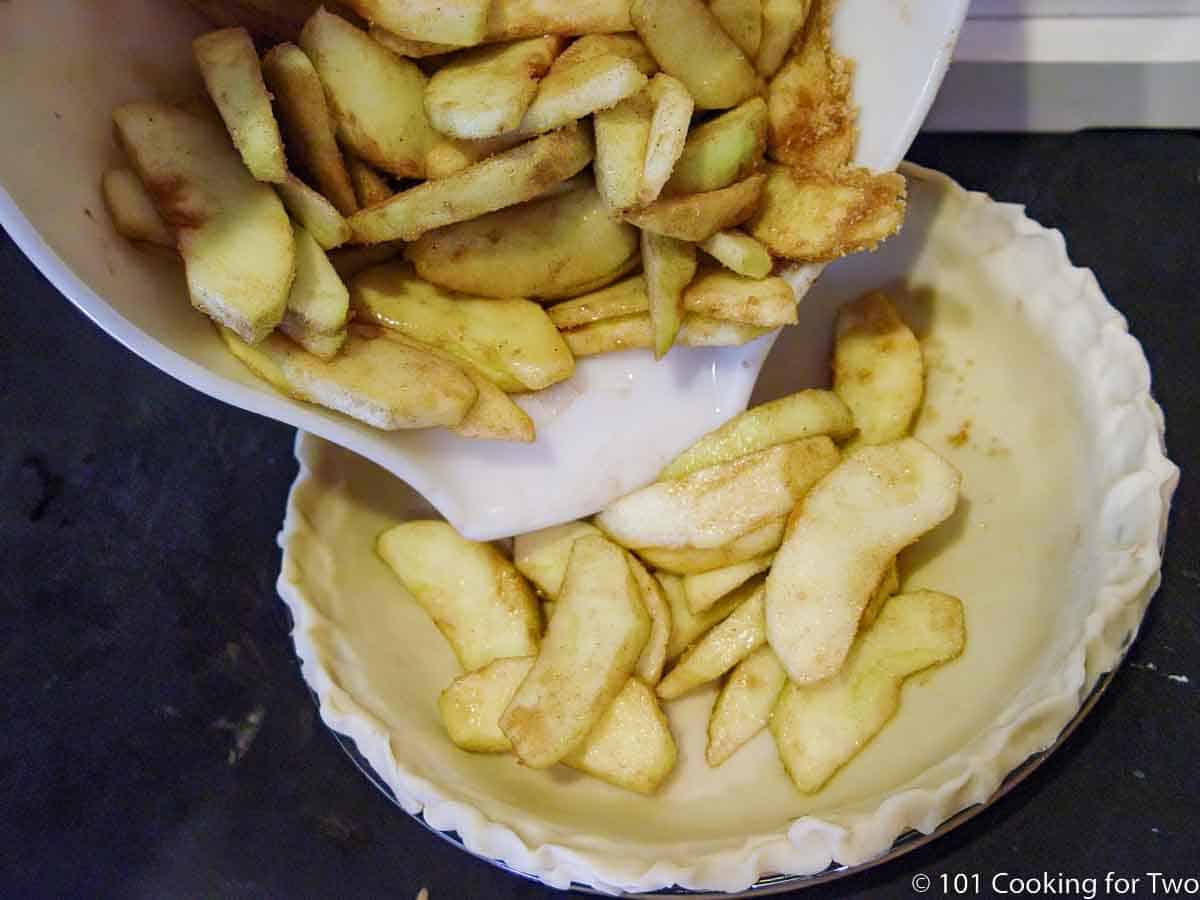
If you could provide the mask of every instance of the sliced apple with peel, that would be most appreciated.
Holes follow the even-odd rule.
[[[774,707],[787,681],[786,672],[769,646],[763,645],[740,662],[730,674],[717,697],[709,718],[706,760],[710,767],[719,766],[741,747],[767,727]]]
[[[185,267],[192,305],[252,344],[266,337],[281,322],[294,273],[295,251],[292,227],[280,200],[270,186],[256,181],[246,168],[219,119],[161,103],[143,102],[120,105],[113,114],[117,137],[165,222],[174,229]]]
[[[411,596],[423,607],[451,645],[463,668],[474,671],[500,658],[530,656],[537,652],[541,621],[536,599],[531,588],[513,566],[493,545],[465,539],[446,522],[438,520],[412,520],[388,529],[379,536],[376,548],[380,557],[386,562]]]
[[[853,433],[855,425],[853,416],[844,402],[832,391],[810,389],[791,394],[756,406],[736,416],[703,437],[673,460],[660,474],[659,479],[678,478],[705,467],[719,464],[768,447],[825,433],[835,440],[845,439]]]
[[[537,92],[539,79],[548,71],[561,46],[562,39],[555,36],[544,36],[510,43],[493,44],[462,53],[439,68],[429,81],[425,95],[425,106],[432,125],[443,134],[464,139],[486,139],[509,132],[517,127]]]
[[[572,750],[563,760],[565,764],[616,786],[642,794],[652,794],[673,770],[677,757],[677,748],[667,721],[652,690],[636,678],[630,678],[581,745]]]
[[[929,590],[893,596],[884,606],[874,624],[859,636],[839,673],[824,681],[808,685],[789,683],[783,690],[771,716],[771,727],[782,762],[796,787],[804,793],[815,793],[883,728],[899,707],[901,685],[908,676],[958,657],[964,648],[966,637],[962,604],[957,598]]]
[[[766,642],[763,601],[764,589],[760,581],[733,612],[708,632],[685,653],[657,687],[657,694],[664,699],[674,699],[695,688],[715,680]]]
[[[601,536],[584,536],[573,543],[564,581],[536,661],[499,720],[521,762],[533,768],[546,768],[560,761],[586,737],[631,676],[650,634],[650,620],[624,550]]]
[[[596,524],[614,539],[632,549],[648,547],[684,547],[717,548],[774,519],[787,515],[808,489],[837,465],[840,456],[832,441],[824,435],[773,447],[695,472],[680,479],[653,483],[613,503],[596,517]]]
[[[754,97],[734,109],[690,130],[682,154],[676,163],[664,191],[665,196],[684,194],[700,194],[725,188],[751,175],[763,157],[766,146],[768,120],[766,102],[760,97]]]
[[[646,89],[644,89],[606,110],[599,110],[594,114],[595,152],[594,166],[597,189],[610,210],[619,213],[637,204],[655,105]]]
[[[859,625],[863,611],[897,553],[950,516],[957,503],[961,476],[952,465],[915,438],[907,438],[890,444],[860,448],[814,487],[797,507],[767,579],[766,610],[768,640],[793,681],[805,685],[831,676],[841,668]]]

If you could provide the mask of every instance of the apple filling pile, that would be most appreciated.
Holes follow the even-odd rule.
[[[718,767],[761,731],[769,728],[784,768],[799,792],[818,792],[897,712],[905,678],[960,656],[967,640],[961,600],[932,590],[904,589],[898,554],[950,517],[959,501],[960,475],[954,467],[909,433],[924,393],[924,364],[919,343],[885,295],[874,291],[839,311],[833,360],[833,390],[804,390],[750,409],[704,437],[669,464],[655,482],[610,504],[590,521],[576,521],[516,537],[509,556],[493,545],[467,540],[442,521],[408,521],[380,534],[377,551],[446,637],[465,671],[441,693],[440,710],[450,740],[468,752],[512,753],[524,765],[541,769],[560,763],[642,794],[655,792],[676,765],[677,742],[661,705],[723,678],[709,717],[706,760]]]

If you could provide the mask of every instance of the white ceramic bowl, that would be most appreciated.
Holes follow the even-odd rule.
[[[465,532],[486,539],[586,514],[646,480],[685,444],[744,407],[772,337],[725,351],[675,349],[661,365],[641,351],[585,360],[571,381],[523,401],[535,421],[540,439],[532,446],[504,446],[461,439],[444,431],[384,433],[284,397],[253,378],[225,352],[205,318],[191,310],[178,264],[132,247],[113,233],[98,192],[101,172],[122,160],[111,139],[110,110],[120,102],[159,96],[180,97],[203,90],[193,65],[188,40],[206,26],[182,0],[40,0],[0,4],[0,116],[7,134],[0,146],[0,224],[58,289],[96,323],[135,353],[193,387],[236,406],[287,422],[354,450],[406,480]],[[968,0],[842,0],[835,22],[835,45],[856,60],[855,97],[861,108],[858,162],[876,168],[894,168],[916,133],[944,73]]]
[[[1029,221],[1022,209],[967,192],[929,170],[906,166],[911,191],[908,227],[877,252],[830,266],[806,302],[806,328],[786,330],[762,374],[760,399],[827,382],[833,311],[866,290],[885,286],[922,342],[927,369],[926,396],[914,432],[963,472],[963,497],[953,517],[901,555],[903,589],[930,588],[954,593],[963,600],[968,642],[962,658],[907,683],[897,716],[821,792],[803,797],[786,778],[769,735],[763,732],[716,770],[704,762],[705,725],[715,691],[710,686],[665,705],[679,748],[679,765],[655,797],[640,797],[563,769],[531,770],[506,755],[467,754],[451,745],[437,716],[437,695],[459,671],[454,656],[429,619],[373,551],[378,532],[399,520],[430,515],[429,506],[404,485],[364,459],[304,434],[296,445],[302,469],[289,499],[279,591],[294,613],[296,649],[327,724],[349,737],[403,806],[437,828],[456,831],[467,849],[560,887],[575,882],[610,891],[648,891],[674,884],[702,890],[740,891],[769,873],[809,874],[871,861],[909,829],[930,833],[949,817],[988,799],[1026,757],[1051,745],[1104,673],[1118,664],[1159,581],[1160,551],[1178,471],[1163,455],[1161,412],[1152,399],[1146,357],[1089,272],[1070,266],[1061,235]]]

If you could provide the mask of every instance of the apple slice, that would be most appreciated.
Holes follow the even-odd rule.
[[[296,44],[281,44],[274,47],[263,59],[262,70],[267,85],[274,96],[279,122],[296,165],[308,176],[314,179],[316,187],[333,205],[341,215],[350,215],[358,209],[358,203],[345,160],[335,138],[335,127],[319,76],[306,54]]]
[[[549,70],[562,43],[561,37],[546,36],[508,43],[488,45],[458,55],[437,70],[426,88],[425,107],[434,128],[449,136],[465,139],[487,139],[512,131],[517,127],[537,92],[539,79]]]
[[[697,264],[695,245],[643,230],[641,234],[641,248],[648,302],[649,318],[652,328],[655,358],[663,358],[674,343],[683,319],[683,291],[695,275]]]
[[[657,687],[657,694],[664,699],[674,699],[693,689],[718,678],[766,642],[764,618],[764,589],[760,580],[735,610],[685,653]]]
[[[718,232],[740,224],[754,214],[764,190],[766,175],[757,174],[721,189],[703,193],[671,196],[659,199],[649,205],[626,212],[623,219],[646,231],[684,241],[697,242],[706,240]]]
[[[673,769],[677,756],[677,749],[667,722],[652,691],[636,678],[630,678],[581,744],[563,758],[564,764],[619,787],[647,794],[652,793]],[[500,727],[499,718],[534,664],[534,657],[498,659],[478,670],[459,676],[440,694],[439,709],[443,723],[452,742],[462,749],[474,752],[504,752],[512,749],[512,743]]]
[[[146,102],[119,106],[113,114],[117,137],[165,222],[175,230],[178,247],[184,261],[192,305],[252,344],[264,339],[281,321],[294,274],[295,250],[292,227],[282,204],[270,186],[256,181],[246,168],[219,119],[162,103]]]
[[[641,40],[633,32],[622,33],[589,33],[571,42],[567,49],[563,51],[555,62],[559,68],[578,64],[597,57],[607,55],[614,55],[632,60],[644,75],[651,78],[658,70],[658,65]]]
[[[424,106],[426,78],[416,64],[391,52],[346,20],[320,6],[306,23],[298,41],[318,72],[336,125],[338,139],[359,157],[382,170],[403,178],[425,177],[425,155],[437,138],[429,123]]]
[[[440,359],[455,367],[471,381],[477,392],[475,401],[459,423],[448,426],[450,430],[465,438],[531,443],[536,439],[535,427],[530,417],[498,386],[477,367],[445,350],[394,332],[388,335],[389,339]]]
[[[348,155],[346,159],[346,166],[358,207],[367,208],[382,203],[394,196],[395,192],[385,177],[379,172],[356,156]]]
[[[582,743],[563,758],[565,764],[616,786],[643,794],[652,794],[673,769],[677,758],[677,748],[667,721],[652,691],[636,678],[630,678]]]
[[[259,181],[282,182],[287,176],[287,164],[281,134],[272,109],[271,96],[266,87],[258,56],[252,40],[246,29],[238,27],[211,32],[198,36],[193,43],[194,55],[208,91],[227,127],[235,145],[253,176]]]
[[[570,377],[574,369],[574,359],[556,328],[540,305],[524,299],[484,299],[453,293],[419,278],[407,264],[398,262],[374,267],[358,275],[350,284],[351,301],[357,316],[427,344],[435,345],[474,365],[504,390],[512,393],[541,389]]]
[[[702,0],[634,0],[630,5],[630,17],[635,29],[663,70],[682,81],[700,109],[723,109],[731,107],[756,93],[759,85],[754,69],[733,40],[728,37],[717,19]]]
[[[230,352],[257,374],[288,395],[331,409],[383,430],[458,426],[477,402],[478,392],[470,378],[456,365],[448,363],[433,354],[390,338],[382,330],[370,326],[350,325],[340,350],[328,360],[319,358],[280,334],[272,334],[255,346],[246,344],[230,330],[220,332]]]
[[[907,436],[923,397],[925,372],[919,341],[903,321],[886,295],[876,290],[840,308],[837,318],[833,367],[834,390],[852,412],[859,431],[858,441],[864,444],[882,444]]]
[[[786,672],[769,646],[760,647],[740,662],[732,672],[717,697],[709,719],[706,761],[710,767],[717,767],[768,725],[772,711],[787,681]]]
[[[141,243],[147,243],[175,250],[176,241],[159,214],[152,199],[136,173],[127,168],[116,168],[104,172],[101,185],[103,197],[115,230],[128,240]]]
[[[548,34],[566,35],[581,35],[630,32],[632,27],[628,0],[492,0],[488,13],[486,40],[493,41]]]
[[[899,570],[897,560],[893,559],[885,571],[879,583],[875,589],[862,614],[859,626],[860,630],[870,627],[888,600],[900,590]]]
[[[500,724],[521,761],[532,768],[546,768],[560,761],[586,737],[631,676],[650,634],[650,621],[625,552],[601,536],[586,536],[574,541],[564,581],[537,660],[501,717]]]
[[[380,557],[387,563],[413,598],[425,609],[451,645],[462,666],[468,670],[476,670],[500,658],[530,656],[537,652],[541,621],[533,591],[508,560],[493,545],[469,540],[460,535],[448,523],[438,520],[412,520],[388,529],[379,536],[376,549]]]
[[[514,540],[513,551],[514,563],[519,571],[534,584],[544,596],[553,600],[559,595],[573,544],[578,538],[589,535],[602,535],[598,528],[585,521],[573,521],[532,532],[517,535]]]
[[[700,612],[712,605],[722,597],[746,582],[752,577],[768,569],[773,558],[773,553],[757,557],[707,572],[684,576],[684,587],[690,609],[694,612]]]
[[[818,792],[835,772],[862,749],[898,710],[902,681],[913,674],[960,656],[966,639],[962,604],[957,598],[928,590],[894,596],[886,603],[875,623],[859,637],[840,671],[830,679],[813,685],[787,684],[772,713],[770,724],[783,765],[799,791],[806,793]]]
[[[676,162],[671,177],[664,190],[664,195],[699,194],[722,189],[751,175],[762,159],[766,147],[768,123],[767,104],[761,97],[754,97],[735,108],[690,130],[682,154]]]
[[[280,329],[307,350],[324,359],[330,359],[345,340],[349,303],[348,291],[316,240],[305,229],[297,227],[295,231],[296,251],[296,274]]]
[[[675,548],[650,547],[638,549],[638,555],[655,568],[670,573],[682,575],[698,574],[726,567],[775,550],[780,546],[783,538],[786,517],[780,517],[764,524],[729,543],[717,548],[704,549],[692,547]]]
[[[439,696],[438,705],[443,724],[452,742],[461,749],[473,752],[497,753],[511,751],[512,744],[499,726],[499,717],[533,664],[534,656],[496,659],[479,669],[460,675]]]
[[[653,108],[646,146],[644,164],[636,202],[641,206],[654,202],[671,176],[674,167],[683,151],[694,108],[693,100],[683,83],[663,72],[655,75],[645,89]]]
[[[651,621],[651,631],[635,669],[635,675],[648,685],[654,686],[661,678],[667,655],[667,651],[672,631],[672,617],[662,584],[642,564],[636,557],[627,553],[629,564],[640,589],[642,600]]]
[[[491,0],[350,0],[352,6],[367,20],[410,40],[443,44],[453,47],[471,46],[480,43],[485,37]]]
[[[600,110],[607,109],[638,92],[646,85],[647,80],[633,60],[612,54],[607,54],[566,66],[556,66],[538,83],[537,92],[516,130],[519,134],[531,136],[548,132],[584,118]]]
[[[350,239],[351,231],[347,222],[328,199],[295,176],[288,173],[284,181],[274,186],[288,211],[314,238],[323,249],[330,250],[339,247]]]
[[[854,420],[847,405],[832,391],[809,389],[752,407],[703,437],[673,460],[660,474],[660,480],[678,478],[705,467],[722,463],[768,447],[808,437],[825,434],[836,440],[843,440],[854,432]]]
[[[598,110],[594,116],[595,148],[595,176],[597,188],[609,209],[618,214],[637,204],[655,106],[647,90],[644,89],[606,110]]]
[[[703,270],[686,288],[683,295],[683,304],[686,311],[718,319],[771,328],[797,323],[798,319],[795,294],[790,284],[782,277],[749,278],[716,267]]]
[[[718,548],[774,519],[787,515],[804,493],[838,464],[839,454],[829,437],[820,436],[773,447],[672,480],[654,483],[614,502],[596,517],[595,524],[620,543],[632,549],[651,547],[683,547]]]
[[[761,585],[757,582],[744,585],[727,595],[716,603],[699,613],[693,613],[687,603],[681,578],[664,572],[660,572],[655,575],[661,586],[670,611],[671,631],[666,651],[666,660],[674,660],[700,637],[727,617],[745,601],[750,594]]]
[[[905,213],[906,183],[903,176],[895,172],[873,173],[865,169],[846,167],[830,175],[802,171],[770,163],[760,201],[744,229],[766,246],[774,256],[802,262],[831,261],[847,254],[870,250],[900,229]]]
[[[730,270],[746,277],[759,279],[766,278],[771,272],[773,264],[768,251],[761,243],[738,229],[730,229],[717,233],[700,243],[700,248]]]
[[[732,38],[748,59],[753,60],[758,50],[762,35],[762,0],[712,0],[710,8],[725,32]]]
[[[890,444],[863,448],[853,454],[814,487],[796,509],[767,579],[766,608],[768,640],[793,681],[804,684],[830,677],[841,668],[856,632],[864,609],[897,553],[950,516],[957,503],[961,477],[956,469],[921,442],[908,438]]]

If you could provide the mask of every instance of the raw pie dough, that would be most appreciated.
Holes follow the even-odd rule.
[[[705,728],[714,686],[665,704],[679,747],[679,766],[654,798],[636,796],[560,767],[540,772],[518,766],[510,755],[471,755],[452,746],[437,716],[437,695],[459,671],[450,648],[372,550],[378,532],[403,518],[431,515],[430,507],[397,479],[351,453],[302,433],[296,443],[301,469],[289,499],[278,588],[294,614],[297,652],[329,726],[350,736],[407,810],[459,835],[468,849],[563,888],[573,881],[608,891],[648,891],[675,884],[695,889],[740,891],[768,873],[818,873],[835,861],[853,866],[885,852],[906,829],[929,831],[956,812],[988,799],[1009,771],[1054,740],[1101,674],[1116,665],[1159,581],[1160,548],[1177,471],[1162,454],[1162,415],[1150,396],[1146,358],[1088,272],[1070,267],[1061,236],[1028,220],[1021,209],[964,191],[937,173],[907,165],[911,203],[906,227],[878,252],[833,264],[802,304],[802,327],[784,330],[759,380],[755,402],[827,381],[832,315],[838,304],[882,285],[921,339],[930,375],[916,433],[964,472],[964,497],[954,517],[901,557],[904,588],[934,588],[962,597],[967,619],[968,645],[961,659],[910,681],[895,719],[818,794],[805,798],[791,786],[765,731],[716,770],[704,762]]]

